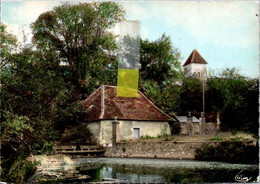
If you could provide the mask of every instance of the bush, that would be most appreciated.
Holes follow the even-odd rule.
[[[241,137],[233,137],[229,139],[232,141],[238,141],[242,139]]]
[[[166,137],[168,136],[167,132],[166,134],[159,134],[158,133],[157,138],[161,138]]]
[[[235,163],[254,164],[258,163],[259,158],[258,157],[258,143],[256,146],[252,145],[247,145],[243,142],[239,142],[225,141],[226,142],[221,142],[217,145],[204,145],[201,147],[196,149],[195,152],[195,158],[196,160],[217,161],[221,161]]]
[[[154,137],[149,135],[145,135],[147,136],[141,136],[142,141],[143,140],[150,139],[154,139]]]
[[[26,183],[29,178],[35,173],[36,169],[36,163],[33,162],[22,158],[21,156],[20,158],[13,163],[8,172],[8,177],[12,182],[19,183]]]
[[[168,138],[164,139],[164,141],[173,141],[175,138],[174,137],[170,138],[166,137]]]
[[[235,129],[231,130],[231,134],[233,135],[236,135],[237,134],[237,130],[233,130]]]
[[[217,136],[213,137],[209,140],[222,140],[222,138]]]

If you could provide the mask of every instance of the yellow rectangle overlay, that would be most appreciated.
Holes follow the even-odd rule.
[[[138,97],[138,86],[139,70],[135,69],[118,69],[117,87],[117,96],[122,97]]]

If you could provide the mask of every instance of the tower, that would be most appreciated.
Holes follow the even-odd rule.
[[[183,65],[185,73],[186,76],[199,78],[203,80],[204,79],[205,81],[207,69],[206,65],[208,63],[205,60],[196,49],[194,49],[186,61]]]

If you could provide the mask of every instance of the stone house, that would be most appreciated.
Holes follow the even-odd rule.
[[[111,146],[112,142],[112,139],[116,141],[128,140],[141,137],[147,135],[155,137],[162,134],[170,134],[170,127],[168,122],[177,121],[176,119],[166,114],[152,103],[142,92],[138,91],[138,98],[128,97],[118,97],[116,94],[117,87],[113,86],[103,85],[90,95],[86,100],[82,102],[85,110],[83,120],[92,133],[94,139],[97,144],[105,146]]]

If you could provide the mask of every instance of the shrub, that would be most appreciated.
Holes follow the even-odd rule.
[[[168,136],[168,134],[159,134],[158,133],[157,138],[163,138]]]
[[[30,176],[31,177],[33,175],[36,170],[36,163],[33,162],[25,159],[21,157],[13,163],[8,172],[9,179],[13,182],[18,183],[26,183]]]
[[[209,140],[222,140],[222,138],[217,136],[213,137]]]
[[[164,139],[164,141],[173,141],[175,138],[174,137],[170,138],[166,137],[168,138]]]
[[[142,141],[143,140],[150,139],[154,139],[155,137],[148,135],[144,136],[141,136]]]
[[[237,130],[233,130],[235,129],[231,130],[231,134],[233,135],[236,135],[237,134]]]
[[[195,159],[198,160],[203,160],[210,161],[208,160],[215,161],[221,161],[235,163],[255,164],[258,163],[259,158],[258,157],[258,145],[247,145],[243,142],[239,142],[225,141],[226,142],[221,142],[217,145],[204,145],[201,147],[196,149],[195,152]]]
[[[242,139],[241,137],[233,137],[229,139],[232,141],[238,141]]]

